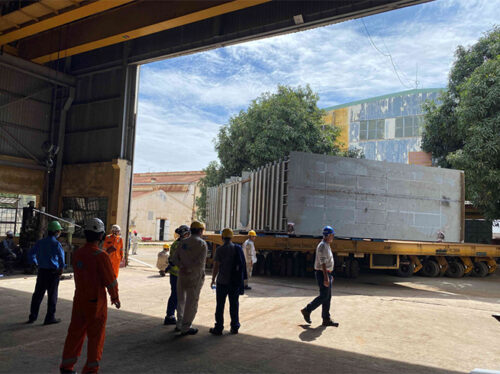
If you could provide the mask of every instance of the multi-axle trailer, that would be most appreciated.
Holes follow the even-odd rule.
[[[469,243],[391,241],[354,240],[335,239],[331,245],[335,259],[336,271],[348,277],[353,278],[357,277],[361,268],[378,269],[394,269],[399,276],[408,277],[418,273],[427,277],[447,276],[457,278],[469,275],[481,277],[494,273],[497,267],[496,260],[500,258],[500,245],[492,245]],[[258,254],[258,262],[254,268],[254,273],[299,276],[303,276],[312,271],[315,248],[321,239],[267,235],[256,236],[255,245]],[[214,252],[217,245],[223,244],[220,234],[206,234],[205,238]],[[242,244],[246,239],[247,235],[234,235],[233,242]]]

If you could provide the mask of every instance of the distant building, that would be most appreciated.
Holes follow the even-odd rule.
[[[183,224],[189,225],[196,216],[196,199],[199,195],[198,181],[206,174],[201,171],[187,171],[182,172],[139,173],[133,175],[132,198],[130,216],[130,229],[137,232],[140,237],[161,241],[174,239],[174,229]]]
[[[362,149],[367,159],[392,162],[425,165],[430,166],[432,163],[430,154],[423,152],[421,148],[421,137],[424,121],[422,104],[427,100],[433,100],[438,101],[439,95],[445,90],[440,88],[431,89],[416,89],[362,100],[326,108],[327,114],[324,121],[340,128],[341,132],[338,141],[342,143],[344,149],[351,148]]]

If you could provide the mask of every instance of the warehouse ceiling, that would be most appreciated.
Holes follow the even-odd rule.
[[[26,1],[16,0],[0,2],[0,46],[3,52],[15,55],[40,64],[118,44],[205,20],[231,14],[240,14],[234,19],[241,23],[242,11],[254,8],[258,10],[244,14],[245,26],[252,24],[261,25],[264,18],[269,26],[278,21],[283,24],[282,13],[295,14],[289,20],[288,30],[317,25],[322,22],[331,23],[425,2],[429,0],[402,0],[298,1],[244,0],[163,1],[153,0],[38,0]],[[302,9],[311,11],[304,20],[301,13],[292,13]],[[231,24],[231,17],[224,19]],[[327,10],[337,10],[335,14]],[[314,24],[309,24],[308,16]]]

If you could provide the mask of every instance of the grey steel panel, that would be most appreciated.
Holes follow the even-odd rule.
[[[288,218],[295,223],[295,231],[297,235],[319,234],[323,225],[330,224],[335,227],[337,235],[347,237],[432,241],[437,239],[437,231],[443,231],[447,241],[460,242],[460,228],[461,206],[464,202],[461,198],[461,171],[432,168],[420,166],[388,163],[368,160],[351,159],[294,152],[290,156],[289,171],[289,205]],[[321,177],[323,170],[327,170],[328,177],[322,184]]]

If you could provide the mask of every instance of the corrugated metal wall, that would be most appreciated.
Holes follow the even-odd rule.
[[[68,122],[66,130],[65,163],[95,162],[112,160],[118,158],[131,159],[132,155],[123,153],[123,148],[130,149],[133,145],[123,143],[127,141],[125,134],[126,118],[125,113],[127,106],[127,94],[124,90],[131,87],[127,85],[128,74],[135,78],[137,71],[137,67],[120,66],[115,68],[85,74],[77,77],[76,96],[68,115]]]
[[[53,119],[52,108],[54,85],[44,80],[20,72],[5,66],[0,66],[0,154],[22,158],[34,158],[43,159],[45,155],[41,147],[44,141],[50,140],[52,119]]]
[[[266,165],[252,172],[245,172],[243,177],[232,177],[219,186],[207,188],[207,229],[213,231],[221,230],[227,227],[237,230],[247,231],[252,229],[262,231],[285,232],[287,225],[287,184],[288,160],[282,160]]]

